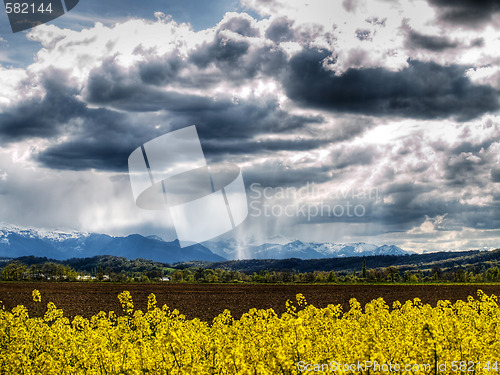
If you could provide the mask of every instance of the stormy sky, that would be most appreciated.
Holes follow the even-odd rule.
[[[26,227],[89,231],[119,235],[134,233],[159,235],[169,240],[176,237],[168,212],[144,211],[134,205],[127,169],[127,158],[134,149],[162,134],[195,124],[208,162],[231,162],[241,167],[249,201],[249,217],[232,235],[240,241],[270,242],[291,240],[391,244],[413,251],[500,248],[500,6],[497,0],[336,0],[282,1],[278,0],[204,1],[108,1],[82,0],[69,14],[26,32],[12,34],[5,13],[0,20],[0,222]]]

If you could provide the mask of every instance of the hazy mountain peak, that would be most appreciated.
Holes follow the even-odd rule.
[[[312,259],[316,259],[340,257],[353,257],[383,255],[394,255],[399,256],[408,255],[412,253],[404,250],[394,245],[382,245],[380,246],[363,242],[349,243],[326,243],[304,242],[298,240],[294,240],[285,244],[273,243],[266,243],[259,245],[247,245],[244,258],[240,258],[233,243],[226,241],[222,244],[215,241],[206,244],[213,252],[229,259],[283,259],[289,258]]]
[[[146,238],[159,241],[165,242],[167,241],[163,241],[165,240],[159,236],[155,235],[150,235],[146,236]]]

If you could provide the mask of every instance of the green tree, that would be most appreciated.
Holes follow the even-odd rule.
[[[436,266],[434,266],[431,271],[431,276],[434,281],[438,281],[441,280],[443,272],[442,271],[440,267]]]
[[[27,267],[23,264],[17,261],[12,261],[3,268],[2,273],[2,279],[8,281],[19,281],[24,279],[24,274],[28,271]]]
[[[389,281],[393,282],[401,280],[400,279],[399,269],[393,266],[389,266],[391,267],[387,267],[385,271],[386,276],[386,280]]]
[[[333,271],[331,271],[328,273],[327,282],[337,282],[338,280],[337,274]]]
[[[98,264],[97,275],[96,273],[97,280],[101,281],[103,280],[104,276],[103,268],[101,263]]]

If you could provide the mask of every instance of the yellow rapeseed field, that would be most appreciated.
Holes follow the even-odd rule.
[[[466,301],[439,301],[435,307],[422,303],[417,299],[403,303],[396,302],[390,309],[382,299],[374,300],[363,307],[353,298],[350,302],[350,309],[344,313],[340,305],[330,305],[322,309],[307,304],[303,295],[299,294],[295,303],[287,301],[287,312],[279,316],[271,309],[263,310],[252,309],[239,319],[234,319],[227,309],[209,324],[196,319],[188,320],[176,310],[170,310],[167,306],[157,307],[155,295],[149,295],[147,312],[135,310],[130,293],[126,291],[118,295],[124,313],[102,312],[89,319],[78,316],[70,320],[50,301],[42,312],[42,297],[36,289],[33,293],[34,313],[30,318],[26,306],[17,306],[10,311],[0,308],[0,374],[269,374],[331,373],[344,374],[406,373],[411,374],[463,373],[461,374],[497,374],[500,358],[500,312],[496,296],[488,296],[479,290],[477,299],[471,297]]]

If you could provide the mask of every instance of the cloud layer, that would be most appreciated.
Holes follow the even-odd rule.
[[[318,215],[313,218],[281,215],[249,220],[247,232],[309,237],[334,241],[371,235],[413,249],[497,246],[492,233],[500,227],[497,207],[500,199],[499,88],[500,14],[496,0],[480,2],[435,0],[410,2],[364,1],[322,2],[283,2],[276,0],[244,0],[241,5],[262,17],[255,18],[245,12],[229,12],[213,28],[197,31],[158,12],[156,21],[132,19],[109,26],[99,25],[79,31],[43,25],[30,31],[28,39],[42,44],[34,62],[25,69],[0,67],[0,86],[9,88],[0,94],[0,131],[2,156],[0,170],[0,198],[3,204],[2,221],[22,221],[27,209],[18,210],[12,202],[23,199],[28,176],[44,177],[72,192],[78,178],[66,180],[66,175],[81,176],[84,185],[109,179],[109,186],[123,184],[129,154],[141,144],[166,132],[196,124],[207,158],[212,162],[231,161],[242,166],[247,187],[256,182],[262,186],[299,188],[311,182],[328,191],[377,188],[377,199],[350,198],[350,204],[362,204],[366,213],[355,217]],[[66,214],[42,206],[74,227],[97,230],[75,202],[97,198],[78,189],[79,193],[68,193]],[[298,203],[336,205],[347,201],[327,195],[282,199],[277,204]],[[102,227],[102,232],[140,226],[133,220],[124,224],[117,210]],[[40,194],[52,197],[61,190],[49,189],[49,183]],[[125,199],[128,189],[120,185],[120,199]]]

